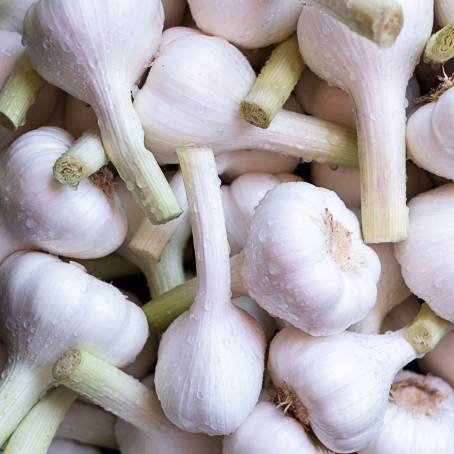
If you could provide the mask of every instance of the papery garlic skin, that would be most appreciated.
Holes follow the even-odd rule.
[[[454,23],[454,5],[451,0],[435,0],[435,12],[437,21],[441,28],[442,27]]]
[[[436,175],[452,180],[454,179],[453,162],[454,148],[452,144],[454,137],[453,131],[449,126],[449,118],[451,118],[454,112],[454,89],[452,88],[441,95],[439,99],[435,102],[431,102],[421,107],[410,117],[407,127],[407,135],[408,151],[410,159],[423,169],[427,170]]]
[[[0,205],[1,227],[5,235],[10,235],[11,241],[4,241],[0,253],[1,261],[11,253],[22,248],[42,249],[55,254],[78,258],[91,258],[102,257],[116,250],[125,238],[127,226],[125,216],[118,197],[113,190],[109,195],[89,180],[83,181],[76,191],[67,186],[60,185],[53,177],[52,168],[57,158],[68,149],[72,142],[72,137],[65,131],[59,128],[44,127],[25,134],[15,141],[8,149],[0,154]]]
[[[23,21],[26,13],[28,9],[36,0],[2,0],[0,3],[0,30],[4,30],[13,31],[22,34],[23,25]]]
[[[226,226],[230,249],[232,255],[238,254],[245,246],[247,235],[247,231],[252,220],[255,209],[268,192],[284,182],[296,181],[300,178],[293,175],[274,175],[255,173],[249,173],[239,177],[228,186],[222,186],[222,194],[223,204],[226,221]]]
[[[162,5],[163,3],[165,21],[164,22],[164,28],[168,28],[177,26],[181,24],[184,18],[186,10],[187,4],[186,0],[162,0]]]
[[[313,440],[306,432],[304,427],[295,419],[290,416],[285,416],[282,408],[279,408],[269,397],[260,401],[254,410],[235,433],[224,438],[223,447],[223,454],[250,454],[254,453],[267,454],[328,454],[328,451],[319,445],[315,445]]]
[[[15,32],[0,29],[0,41],[1,45],[0,58],[0,88],[2,87],[13,68],[16,61],[21,54],[24,48],[21,42],[22,38],[20,34]],[[1,14],[1,4],[0,6],[0,16]]]
[[[47,452],[49,454],[101,454],[101,451],[95,447],[84,445],[71,441],[57,438],[52,443],[49,448]]]
[[[294,328],[286,328],[277,334],[271,343],[268,366],[274,385],[293,395],[294,404],[305,414],[313,431],[319,440],[331,450],[341,453],[349,453],[365,448],[377,435],[382,425],[387,405],[389,391],[395,376],[400,369],[416,357],[416,353],[411,345],[406,341],[404,331],[382,335],[365,335],[347,332],[336,336],[324,337],[312,337]]]
[[[438,377],[421,375],[408,371],[402,371],[396,377],[390,395],[390,401],[385,414],[384,423],[377,438],[366,448],[359,451],[359,454],[388,454],[394,452],[401,454],[451,454],[454,449],[454,391],[448,384]]]
[[[35,252],[12,254],[0,267],[0,335],[7,346],[9,354],[8,365],[4,372],[0,386],[0,399],[6,411],[0,417],[0,445],[4,442],[22,418],[53,383],[52,368],[59,357],[70,348],[80,346],[115,365],[123,366],[133,361],[144,345],[148,334],[148,326],[143,312],[114,287],[89,275],[78,265],[64,263],[54,256]]]
[[[350,325],[361,320],[375,304],[380,265],[377,255],[362,241],[359,223],[355,215],[349,211],[335,193],[309,184],[300,182],[282,184],[270,191],[256,209],[243,253],[244,257],[242,276],[249,294],[266,311],[313,335],[328,335],[342,332]]]
[[[217,437],[212,437],[202,434],[197,434],[186,432],[178,428],[168,420],[160,408],[159,413],[155,415],[159,423],[150,428],[147,432],[120,419],[118,419],[116,426],[116,437],[122,454],[217,454],[221,454],[221,440]],[[149,377],[143,381],[149,387],[154,388],[153,377]]]
[[[407,240],[395,245],[396,257],[401,266],[402,274],[407,285],[414,294],[426,302],[436,314],[447,320],[454,322],[454,308],[452,304],[452,272],[454,265],[452,258],[454,251],[454,236],[451,226],[453,214],[452,207],[454,200],[454,184],[447,184],[416,197],[409,203],[410,215],[410,234]]]
[[[260,0],[245,0],[240,1],[234,0],[188,0],[192,15],[198,27],[207,33],[223,37],[235,44],[245,48],[252,49],[263,47],[283,41],[296,29],[296,23],[303,6],[303,0],[268,0],[264,2]]]
[[[433,0],[419,0],[416,5],[414,0],[399,0],[405,16],[404,26],[393,46],[387,49],[380,49],[375,44],[351,31],[348,27],[310,5],[304,7],[298,25],[298,35],[303,59],[314,72],[328,82],[341,88],[351,95],[356,107],[358,127],[358,148],[363,176],[362,189],[363,208],[362,212],[364,236],[367,242],[396,242],[406,238],[408,227],[408,215],[405,196],[405,140],[406,106],[405,91],[432,29],[433,21]],[[326,50],[320,53],[320,46]],[[393,121],[391,127],[389,121],[391,117]]]

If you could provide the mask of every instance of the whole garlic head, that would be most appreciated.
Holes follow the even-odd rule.
[[[296,23],[303,6],[303,0],[269,0],[265,1],[259,0],[188,0],[192,15],[198,27],[207,33],[223,37],[241,47],[252,49],[258,48],[281,42],[296,30]]]
[[[7,149],[0,154],[0,215],[2,229],[11,239],[2,243],[0,258],[2,260],[12,252],[22,249],[41,249],[55,254],[78,258],[91,258],[102,257],[116,250],[125,238],[127,226],[126,218],[117,195],[107,183],[107,194],[90,180],[82,181],[76,192],[70,187],[61,185],[53,178],[52,169],[56,159],[68,149],[72,142],[72,137],[62,129],[47,127],[28,132],[18,139]]]
[[[328,335],[342,332],[350,325],[363,319],[376,302],[377,284],[380,272],[380,262],[374,251],[362,242],[359,223],[354,213],[350,212],[334,192],[304,182],[282,184],[269,192],[256,209],[243,253],[244,258],[242,276],[250,296],[268,312],[313,335]]]
[[[388,394],[395,376],[401,368],[416,357],[416,352],[406,340],[404,330],[384,335],[366,335],[348,332],[328,337],[312,337],[294,328],[285,328],[272,340],[269,356],[268,367],[274,384],[277,388],[283,405],[290,405],[300,421],[311,428],[319,440],[331,450],[341,453],[350,453],[364,448],[377,436],[382,425],[388,402]]]
[[[453,452],[454,448],[454,392],[451,386],[438,377],[421,375],[410,371],[402,371],[396,377],[391,389],[388,407],[385,414],[384,423],[377,438],[366,448],[359,451],[359,454],[386,454],[395,452],[401,454],[449,454]]]
[[[454,268],[454,263],[452,259],[454,252],[454,234],[450,224],[454,221],[452,206],[454,202],[454,184],[447,184],[415,197],[409,204],[410,216],[410,233],[407,240],[395,245],[396,257],[401,266],[403,277],[407,285],[414,294],[426,302],[437,315],[454,323],[454,307],[452,303],[451,279]]]

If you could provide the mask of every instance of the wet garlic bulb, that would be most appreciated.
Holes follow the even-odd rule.
[[[402,274],[407,285],[413,293],[427,303],[431,308],[438,315],[447,320],[454,322],[454,307],[452,303],[452,292],[451,285],[454,263],[452,259],[454,252],[454,234],[451,226],[453,214],[452,206],[454,202],[454,184],[447,184],[414,198],[409,204],[410,214],[410,234],[407,240],[395,246],[396,257],[401,266]]]
[[[269,174],[249,173],[239,177],[229,185],[222,187],[222,194],[223,204],[226,221],[226,226],[230,249],[232,255],[239,253],[244,248],[246,241],[247,231],[254,215],[254,210],[267,193],[282,183],[301,180],[299,177],[292,175],[278,175],[274,176]]]
[[[421,375],[408,371],[402,371],[397,376],[391,388],[388,407],[385,414],[384,423],[380,430],[378,437],[366,448],[359,451],[359,454],[387,454],[391,453],[408,454],[451,454],[454,450],[454,392],[451,386],[438,377]]]
[[[224,438],[223,447],[223,454],[250,454],[254,453],[267,454],[329,454],[328,450],[315,441],[314,437],[310,437],[301,423],[291,416],[284,414],[285,406],[278,407],[271,397],[276,392],[272,390],[262,393],[262,398],[253,411],[246,420],[235,433]]]
[[[243,253],[242,277],[248,293],[266,311],[313,335],[325,335],[339,333],[365,317],[375,304],[381,263],[374,251],[363,243],[358,221],[354,213],[348,210],[335,193],[303,182],[281,184],[269,193],[256,209]]]
[[[105,256],[119,247],[125,238],[127,226],[126,218],[117,196],[107,181],[102,188],[89,180],[83,181],[76,192],[68,186],[61,186],[52,176],[52,170],[55,160],[72,144],[72,137],[62,129],[46,127],[28,133],[20,137],[8,149],[0,154],[0,225],[4,236],[0,250],[0,261],[13,252],[22,249],[41,249],[55,254],[78,258],[93,258]]]
[[[406,339],[404,330],[384,335],[366,335],[348,332],[328,337],[312,337],[294,328],[285,328],[273,339],[270,349],[268,366],[274,385],[277,387],[282,405],[288,405],[302,424],[309,425],[319,440],[331,450],[341,453],[349,453],[363,449],[378,435],[386,410],[389,391],[394,378],[400,369],[415,358],[417,353]]]
[[[132,362],[144,346],[148,333],[146,318],[140,308],[130,301],[116,288],[89,275],[78,265],[64,263],[54,256],[35,252],[13,254],[0,267],[0,334],[8,349],[8,364],[2,375],[0,386],[0,401],[4,410],[0,415],[0,445],[6,440],[22,418],[53,383],[52,368],[57,359],[69,348],[82,346],[112,364],[122,366]]]
[[[296,29],[296,24],[303,5],[303,0],[269,0],[265,2],[258,0],[188,0],[192,15],[198,27],[207,33],[223,37],[241,47],[252,49],[263,47],[283,41]]]
[[[239,50],[223,39],[194,33],[180,34],[168,43],[166,36],[174,30],[169,28],[163,35],[164,46],[154,61],[145,84],[136,96],[134,104],[144,127],[146,142],[161,164],[177,163],[175,148],[189,144],[211,147],[216,154],[237,150],[252,149],[263,149],[312,161],[349,165],[357,165],[356,138],[351,130],[307,116],[283,110],[276,116],[269,128],[265,130],[252,126],[240,117],[240,104],[257,78],[249,63]]]
[[[454,179],[453,164],[453,155],[454,149],[452,145],[454,135],[447,119],[451,117],[454,111],[454,89],[451,88],[442,94],[436,102],[431,102],[418,109],[409,119],[407,129],[407,137],[409,158],[419,166],[437,175],[452,180]]]
[[[259,326],[251,317],[231,303],[229,252],[217,172],[212,151],[208,149],[182,149],[179,153],[181,169],[185,183],[191,217],[196,260],[198,285],[195,300],[189,310],[178,317],[162,336],[155,375],[156,390],[165,415],[178,427],[186,431],[211,435],[223,435],[231,433],[237,429],[255,407],[262,386],[265,343],[264,335]]]

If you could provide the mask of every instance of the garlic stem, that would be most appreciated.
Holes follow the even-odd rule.
[[[68,351],[58,360],[53,369],[53,376],[56,381],[124,420],[145,430],[156,421],[156,408],[158,404],[152,391],[135,379],[114,366],[81,349],[74,349]]]
[[[295,34],[277,46],[264,66],[247,96],[240,106],[241,115],[245,120],[254,125],[261,128],[268,128],[271,122],[277,114],[283,107],[297,83],[304,68],[304,63],[300,54],[297,36]]]
[[[144,219],[129,243],[129,248],[135,253],[148,258],[154,261],[158,261],[171,238],[181,225],[187,224],[188,221],[187,214],[182,214],[179,218],[160,226],[152,225],[147,218]],[[177,172],[172,179],[170,185],[180,206],[184,213],[187,211],[187,200],[182,176],[181,172]]]
[[[395,0],[311,0],[311,4],[318,5],[326,12],[349,27],[350,29],[374,42],[380,47],[386,48],[391,46],[394,43],[402,28],[404,19],[401,6]]]
[[[87,273],[105,281],[110,281],[119,278],[139,274],[140,270],[133,264],[117,253],[114,253],[98,259],[91,259],[81,260],[83,259],[71,260],[83,266],[87,271]]]
[[[102,143],[99,136],[99,131],[97,129],[91,129],[86,132],[77,140],[71,146],[56,162],[54,166],[53,173],[54,177],[62,184],[66,184],[72,186],[77,187],[81,180],[87,178],[98,171],[109,162],[108,158],[104,151]]]
[[[427,43],[424,54],[424,60],[431,63],[438,63],[443,64],[454,57],[454,24],[449,24],[440,30],[431,37]]]
[[[44,81],[32,67],[28,56],[25,51],[18,59],[11,73],[7,79],[0,92],[0,125],[11,130],[15,130],[24,125],[26,121],[27,112],[35,102],[43,86]]]
[[[120,176],[125,182],[129,190],[133,192],[135,198],[142,206],[147,216],[152,223],[161,224],[177,217],[181,214],[181,210],[175,197],[162,171],[151,153],[144,146],[144,133],[137,114],[132,105],[129,93],[121,93],[115,97],[107,87],[101,87],[104,91],[100,99],[106,100],[98,106],[94,106],[99,122],[103,145],[108,156],[116,168]]]
[[[25,453],[42,454],[46,454],[51,443],[65,415],[77,397],[77,395],[71,391],[61,387],[51,391],[38,403],[34,407],[21,422],[10,439],[4,451],[5,454],[21,454]]]
[[[113,415],[98,407],[81,403],[76,401],[69,410],[58,430],[57,437],[78,441],[80,443],[114,449],[118,448],[115,435],[115,425],[117,418]]]
[[[2,372],[2,379],[0,385],[0,446],[2,446],[16,428],[22,419],[38,401],[48,388],[49,384],[45,374],[40,374],[26,363],[14,362],[6,367]]]
[[[413,323],[406,329],[406,339],[418,353],[424,354],[429,352],[434,349],[443,337],[453,326],[447,321],[439,317],[432,311],[428,305],[424,303],[421,307],[420,311]]]
[[[197,279],[191,279],[144,305],[142,308],[147,318],[151,330],[159,333],[163,333],[177,317],[189,309],[194,301],[197,285]]]

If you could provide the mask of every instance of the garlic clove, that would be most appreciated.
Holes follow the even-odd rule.
[[[389,403],[385,414],[384,423],[377,438],[366,448],[359,451],[359,454],[387,454],[393,452],[401,454],[447,454],[453,452],[454,446],[454,391],[448,384],[438,377],[421,375],[410,371],[402,371],[396,377],[391,389]]]
[[[192,15],[198,27],[208,33],[222,37],[237,45],[250,49],[258,48],[281,42],[291,34],[296,28],[296,23],[303,5],[302,0],[271,0],[264,3],[259,0],[248,0],[239,2],[218,0],[188,0]]]
[[[454,310],[451,303],[451,268],[454,264],[451,259],[450,249],[454,241],[450,228],[451,206],[454,201],[454,184],[447,184],[414,198],[409,204],[410,212],[410,235],[407,240],[395,246],[396,257],[401,266],[402,274],[407,285],[414,294],[426,302],[434,312],[449,321],[454,321]]]
[[[62,129],[46,127],[25,134],[15,141],[7,150],[0,154],[0,191],[2,195],[0,206],[3,227],[14,240],[4,242],[1,260],[16,250],[23,249],[15,245],[14,241],[27,247],[41,249],[57,254],[78,258],[94,258],[104,256],[114,251],[122,242],[126,234],[126,219],[117,196],[108,183],[105,188],[111,193],[107,194],[99,187],[89,180],[81,182],[77,191],[61,185],[53,179],[52,170],[55,160],[71,145],[72,137]],[[110,231],[107,237],[105,231]]]
[[[256,209],[249,231],[245,249],[242,276],[250,296],[271,315],[280,318],[313,335],[326,335],[340,333],[363,318],[375,304],[380,265],[377,255],[362,242],[359,224],[355,216],[333,192],[302,182],[281,184],[269,193]]]

